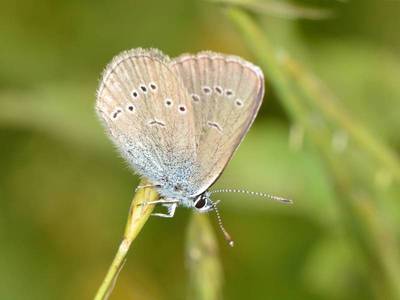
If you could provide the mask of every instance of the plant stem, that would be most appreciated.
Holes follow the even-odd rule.
[[[360,146],[382,165],[386,169],[395,177],[397,181],[400,181],[400,162],[394,151],[378,138],[370,133],[353,119],[345,111],[335,104],[339,102],[334,95],[327,90],[318,78],[306,70],[307,69],[288,55],[281,55],[280,58],[281,65],[285,70],[289,76],[292,76],[294,81],[301,87],[306,97],[311,100],[313,105],[319,108],[321,112],[325,114],[327,118],[333,121],[339,126],[344,128],[354,140],[358,142]]]
[[[132,243],[139,233],[151,214],[154,208],[154,205],[140,205],[144,202],[153,201],[158,199],[158,194],[152,188],[142,188],[137,191],[132,200],[127,222],[122,242],[121,242],[113,261],[103,281],[96,294],[94,300],[106,300],[110,295],[115,285],[118,276],[126,260],[126,257]],[[139,185],[145,185],[146,181],[142,181]]]
[[[209,215],[194,213],[191,218],[188,228],[187,234],[186,251],[186,260],[189,273],[190,286],[188,299],[199,300],[216,300],[222,298],[222,265],[218,253],[218,243],[213,228],[210,223],[208,216]]]

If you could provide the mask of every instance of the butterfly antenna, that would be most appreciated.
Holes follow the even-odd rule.
[[[223,233],[225,239],[228,243],[228,245],[232,247],[234,246],[234,242],[230,235],[226,230],[223,225],[221,217],[217,208],[217,204],[219,201],[216,202],[212,202],[212,205],[217,217],[218,224],[220,228]]]
[[[211,191],[210,190],[210,194],[219,193],[242,193],[254,196],[258,196],[266,198],[272,200],[277,201],[284,204],[291,204],[294,202],[290,199],[289,199],[282,197],[269,194],[261,192],[255,192],[246,190],[236,189],[220,189]]]

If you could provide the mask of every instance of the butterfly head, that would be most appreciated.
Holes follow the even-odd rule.
[[[217,204],[219,203],[219,200],[213,202],[210,197],[212,193],[207,191],[202,194],[196,197],[193,203],[193,207],[199,212],[202,213],[214,210],[216,214],[219,226],[221,229],[223,233],[225,238],[230,246],[233,247],[234,243],[231,237],[227,231],[225,229],[222,223],[222,221],[221,217],[217,208]]]
[[[207,212],[214,209],[215,207],[215,205],[210,198],[210,193],[208,192],[204,192],[204,193],[198,196],[194,199],[193,206],[194,207],[196,211],[203,213]]]

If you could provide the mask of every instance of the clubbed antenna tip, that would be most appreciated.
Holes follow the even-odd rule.
[[[290,199],[288,199],[283,197],[271,195],[268,195],[271,197],[269,197],[270,199],[278,201],[284,204],[293,204],[293,201]]]
[[[228,243],[229,246],[232,247],[234,246],[234,242],[230,235],[226,230],[223,225],[221,217],[217,208],[217,204],[219,201],[219,200],[214,203],[212,203],[214,211],[215,211],[217,218],[218,224],[223,234],[225,239]]]

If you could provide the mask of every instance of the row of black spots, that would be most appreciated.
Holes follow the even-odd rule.
[[[222,87],[218,86],[216,86],[215,85],[214,90],[217,94],[221,96],[224,95],[229,98],[231,98],[234,96],[234,92],[230,89],[225,89],[225,91]],[[208,86],[203,86],[202,89],[203,93],[208,96],[212,94],[212,89]],[[243,100],[236,98],[234,102],[235,106],[239,108],[243,106]],[[194,102],[198,102],[200,101],[200,97],[196,94],[192,94],[192,99]]]
[[[185,114],[187,111],[187,107],[184,105],[182,104],[178,106],[178,112],[182,114]],[[170,98],[166,98],[164,101],[165,106],[168,108],[173,106],[173,100]]]
[[[214,87],[214,92],[220,96],[224,96],[224,95],[229,98],[233,97],[234,95],[234,94],[233,90],[229,89],[225,89],[222,87],[218,85],[217,85],[215,86]],[[202,88],[202,92],[206,95],[209,96],[213,93],[213,89],[211,87],[207,86],[203,86]],[[195,100],[193,97],[192,95],[193,100]]]
[[[132,93],[131,92],[133,98],[136,99],[140,97],[139,91],[140,92],[144,94],[147,94],[149,90],[154,92],[158,89],[157,85],[153,82],[152,82],[147,85],[143,84],[140,84],[138,89],[133,90]]]
[[[114,120],[118,118],[122,113],[123,115],[123,111],[122,109],[118,107],[114,112],[112,112],[111,116]],[[136,110],[135,106],[131,103],[128,103],[125,108],[126,112],[130,113],[134,113]]]

